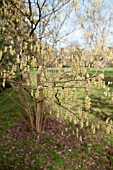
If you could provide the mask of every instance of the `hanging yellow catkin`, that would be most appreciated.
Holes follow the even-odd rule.
[[[91,104],[89,96],[86,96],[85,99],[85,107],[87,110],[91,108],[90,107]]]
[[[0,61],[2,58],[2,51],[0,49]]]

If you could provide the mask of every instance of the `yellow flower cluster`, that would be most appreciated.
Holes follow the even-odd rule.
[[[37,73],[38,74],[40,74],[42,69],[42,66],[39,66]]]
[[[5,46],[4,51],[6,53],[8,49],[7,46]]]
[[[5,87],[5,79],[3,79],[2,86]]]
[[[36,67],[37,67],[36,57],[35,59],[33,55],[31,62],[31,66],[35,68]]]
[[[89,121],[87,120],[85,124],[86,127],[90,126],[89,125]]]
[[[2,51],[0,49],[0,61],[2,58]]]
[[[96,87],[99,89],[103,87],[103,83],[102,80],[100,80],[96,82]]]
[[[12,46],[9,46],[9,53],[12,55],[16,54],[16,51],[12,49]]]
[[[106,127],[106,133],[109,134],[111,133],[111,126],[110,125]]]
[[[20,63],[20,59],[18,53],[17,55],[17,63],[19,64]]]
[[[76,100],[76,89],[73,89],[71,95],[71,100],[74,101]]]
[[[86,96],[85,99],[85,107],[87,110],[91,108],[90,107],[91,104],[89,96]]]
[[[44,87],[43,93],[46,98],[52,97],[51,96],[51,91],[49,89],[45,88]]]

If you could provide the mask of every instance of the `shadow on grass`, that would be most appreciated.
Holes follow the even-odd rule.
[[[113,104],[108,101],[110,100],[106,100],[106,99],[101,97],[97,97],[94,95],[92,95],[91,98],[91,104],[92,102],[91,107],[91,111],[90,109],[89,113],[94,115],[104,121],[109,117],[109,118],[113,120]]]

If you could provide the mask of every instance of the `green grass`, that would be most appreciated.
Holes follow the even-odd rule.
[[[43,169],[52,170],[76,170],[74,169],[83,170],[113,170],[113,134],[106,135],[105,129],[99,129],[94,136],[89,128],[79,129],[79,137],[81,134],[83,141],[76,137],[76,133],[73,134],[72,132],[73,130],[76,132],[76,126],[72,123],[68,122],[68,131],[65,131],[64,127],[62,136],[62,131],[54,131],[54,121],[50,130],[55,133],[44,132],[40,135],[37,134],[31,131],[27,123],[24,123],[23,118],[24,112],[22,108],[17,104],[19,102],[17,96],[12,93],[11,96],[15,101],[15,102],[10,98],[9,94],[11,93],[9,89],[4,92],[0,94],[0,169],[7,170],[12,169],[35,170],[35,169],[39,170]],[[109,102],[111,101],[110,98],[104,96],[102,90],[93,89],[95,90],[91,90],[91,110],[87,112],[87,115],[92,118],[91,121],[96,123],[97,120],[105,125],[105,121],[109,116],[113,121],[113,104]],[[105,78],[112,78],[113,69],[108,69],[105,74]],[[79,89],[77,93],[81,101],[83,97],[83,92]],[[111,91],[113,91],[113,86],[111,86]],[[55,128],[59,128],[56,125]],[[89,72],[92,74],[92,71]]]
[[[22,108],[19,106],[19,102],[17,96],[13,93],[8,90],[6,90],[6,91],[0,94],[0,133],[2,133],[2,131],[9,129],[9,127],[13,125],[20,119],[24,112]],[[12,97],[13,99],[13,100],[11,99]]]
[[[91,75],[98,73],[104,73],[105,78],[106,82],[111,80],[112,82],[113,80],[113,68],[109,67],[111,68],[107,68],[103,70],[104,69],[100,70],[97,70],[97,71],[94,69],[87,70],[89,71],[87,72]]]
[[[104,94],[104,89],[91,88],[89,92],[90,93],[91,103],[91,109],[88,111],[86,112],[93,115],[104,121],[109,117],[113,120],[113,101],[111,101],[111,97],[106,97]],[[107,87],[108,85],[107,81],[108,82],[109,81],[113,82],[113,68],[108,68],[104,70],[105,79],[104,77]],[[77,89],[77,96],[80,103],[84,98],[84,90],[80,89]],[[91,69],[87,72],[91,75],[95,74],[96,72],[96,70],[92,69]],[[113,93],[113,84],[111,85],[109,85],[110,91],[111,92]],[[100,70],[97,71],[98,73],[102,73],[102,71]]]

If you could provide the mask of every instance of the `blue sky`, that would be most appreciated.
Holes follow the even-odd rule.
[[[73,11],[71,14],[71,18],[68,19],[64,25],[62,30],[60,32],[60,37],[61,37],[67,33],[72,31],[74,27],[75,29],[75,31],[66,37],[61,40],[61,43],[59,43],[58,48],[61,47],[67,46],[68,45],[72,43],[72,42],[76,42],[82,46],[82,47],[86,47],[86,42],[84,40],[84,30],[79,28],[77,25],[77,19]],[[98,1],[96,2],[105,1],[102,11],[102,12],[105,17],[105,18],[109,17],[110,12],[112,11],[113,14],[113,0],[96,0],[95,1]],[[107,46],[113,46],[113,27],[112,25],[109,31],[108,40],[106,43]],[[84,5],[87,7],[88,7],[88,5],[89,1],[92,2],[94,1],[94,0],[83,0],[78,0],[79,4],[82,8],[81,8],[80,12],[82,13],[84,8],[83,7]],[[62,11],[61,16],[62,21],[64,16],[63,13],[64,11]],[[112,6],[112,8],[110,11],[110,6]],[[113,15],[112,17],[112,24],[113,22]],[[89,22],[87,22],[87,27],[89,24]],[[92,30],[96,32],[98,30]],[[83,1],[85,2],[83,6]],[[40,0],[40,2],[42,1],[44,0]],[[57,0],[53,0],[56,1],[57,3]],[[49,0],[46,1],[49,2]],[[63,9],[66,10],[66,9],[67,8]],[[35,0],[31,0],[33,1]],[[52,22],[51,23],[52,25]]]
[[[77,28],[79,29],[76,30],[71,34],[67,37],[65,38],[64,39],[60,45],[62,46],[66,46],[66,44],[70,44],[72,42],[76,42],[82,46],[82,47],[86,47],[86,44],[83,37],[84,33],[84,30],[82,29]],[[112,19],[111,23],[113,23],[113,5],[113,0],[106,0],[103,5],[102,8],[102,13],[103,15],[106,19],[107,21],[107,17],[108,19],[110,14],[112,11]],[[108,37],[106,42],[106,46],[113,46],[113,25],[110,24],[110,27]],[[67,30],[68,30],[69,25],[68,24],[62,29]],[[108,31],[108,24],[107,26],[108,22],[106,25],[106,34]],[[85,4],[87,7],[88,3],[88,0],[85,0]],[[80,0],[79,3],[81,6],[83,1],[83,0]],[[104,23],[100,23],[102,24],[101,29],[104,25]],[[76,24],[76,17],[75,19],[75,26]],[[96,32],[98,30],[92,30]],[[110,5],[112,8],[112,9],[110,9]],[[87,21],[87,25],[89,24]],[[100,1],[98,0],[97,0],[98,2]],[[92,1],[94,0],[89,0]]]

